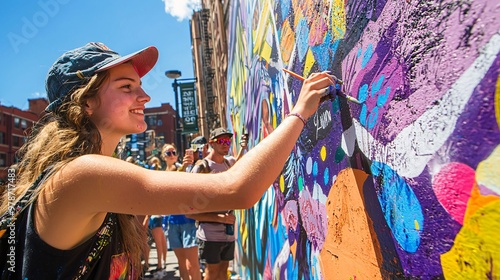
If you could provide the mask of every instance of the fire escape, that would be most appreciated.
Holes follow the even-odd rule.
[[[209,131],[210,131],[217,127],[220,123],[219,119],[219,115],[217,114],[216,103],[217,94],[214,93],[213,86],[213,82],[215,75],[215,71],[212,65],[212,59],[213,49],[211,46],[212,37],[209,31],[210,9],[203,9],[201,12],[201,27],[202,49],[202,55],[203,77],[204,84],[206,96],[206,115],[208,127]]]

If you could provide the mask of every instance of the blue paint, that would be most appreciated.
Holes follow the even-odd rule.
[[[297,50],[300,62],[303,62],[304,59],[308,49],[309,28],[305,19],[301,18],[298,23],[296,28],[297,34],[295,38],[296,38],[296,42]]]
[[[359,89],[358,94],[358,100],[361,102],[365,102],[367,100],[368,96],[368,86],[367,84],[363,84]]]
[[[368,129],[373,129],[377,122],[378,116],[378,107],[375,107],[370,113],[368,123]]]
[[[370,60],[373,54],[373,45],[371,44],[369,44],[363,56],[362,60],[361,69],[365,68],[368,63]]]
[[[379,107],[383,107],[386,103],[388,100],[390,93],[391,89],[389,85],[386,89],[385,94],[382,94],[378,96],[377,101],[377,106]]]
[[[384,74],[383,76],[382,74],[378,81],[374,84],[372,86],[371,97],[374,97],[375,95],[380,89],[385,78]]]
[[[317,46],[314,46],[310,47],[311,50],[314,56],[316,61],[319,65],[319,69],[322,71],[327,70],[329,69],[330,61],[332,61],[330,57],[330,51],[331,31],[328,31],[328,32],[325,37],[323,43]]]
[[[334,41],[331,45],[329,49],[330,52],[332,57],[331,58],[331,62],[333,62],[335,58],[335,54],[337,53],[337,50],[339,46],[340,40],[338,40]]]
[[[273,278],[276,279],[300,279],[299,276],[299,263],[298,265],[299,260],[298,258],[294,260],[292,253],[290,253],[289,258],[287,262],[287,267],[286,276],[288,277],[282,277],[284,278],[279,277]],[[273,274],[273,276],[276,276],[274,273]]]
[[[367,106],[366,104],[362,104],[362,106],[359,118],[360,124],[366,127],[367,121],[366,123],[367,117]]]
[[[323,177],[324,179],[324,184],[325,186],[329,186],[329,179],[330,181],[329,173],[329,169],[327,166],[324,171]]]
[[[387,165],[380,162],[373,161],[371,167],[371,171],[374,177],[375,184],[381,182],[381,186],[376,186],[377,194],[385,219],[392,232],[394,237],[398,243],[406,252],[415,253],[421,243],[420,232],[423,232],[424,220],[422,208],[418,199],[413,191],[406,181]],[[415,227],[415,221],[419,226],[419,231]]]
[[[283,21],[288,17],[290,16],[291,5],[291,1],[283,1],[280,3],[281,11],[281,20]]]
[[[317,161],[314,161],[313,166],[312,173],[313,177],[317,177],[318,173],[318,165]]]
[[[356,53],[356,58],[360,58],[362,54],[362,48],[358,48],[357,55]]]
[[[336,114],[340,109],[339,100],[337,97],[331,102],[331,108],[332,114]]]

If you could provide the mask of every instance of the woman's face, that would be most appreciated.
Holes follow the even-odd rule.
[[[133,67],[129,62],[121,65],[114,67],[109,70],[109,77],[104,82],[100,89],[96,98],[92,99],[87,102],[87,111],[103,137],[116,135],[120,137],[127,134],[138,133],[145,131],[147,127],[144,117],[145,104],[150,101],[150,97],[145,93],[141,86],[140,78]]]
[[[167,165],[171,165],[175,163],[178,159],[178,155],[176,150],[173,146],[169,145],[163,149],[163,157]]]

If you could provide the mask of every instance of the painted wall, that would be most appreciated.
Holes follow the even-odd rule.
[[[229,31],[228,118],[237,138],[246,131],[250,136],[251,148],[275,129],[294,105],[301,88],[301,82],[283,73],[284,67],[307,77],[312,72],[328,70],[344,81],[341,90],[361,101],[360,106],[341,97],[322,103],[316,115],[310,118],[280,176],[255,207],[239,214],[240,229],[238,255],[243,279],[395,279],[495,279],[500,278],[500,148],[500,4],[493,0],[391,1],[358,0],[242,1],[232,2]]]

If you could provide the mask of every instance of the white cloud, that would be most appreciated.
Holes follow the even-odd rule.
[[[193,10],[197,10],[201,9],[201,0],[162,0],[165,5],[165,12],[170,15],[174,17],[179,21],[190,18],[193,12]]]

